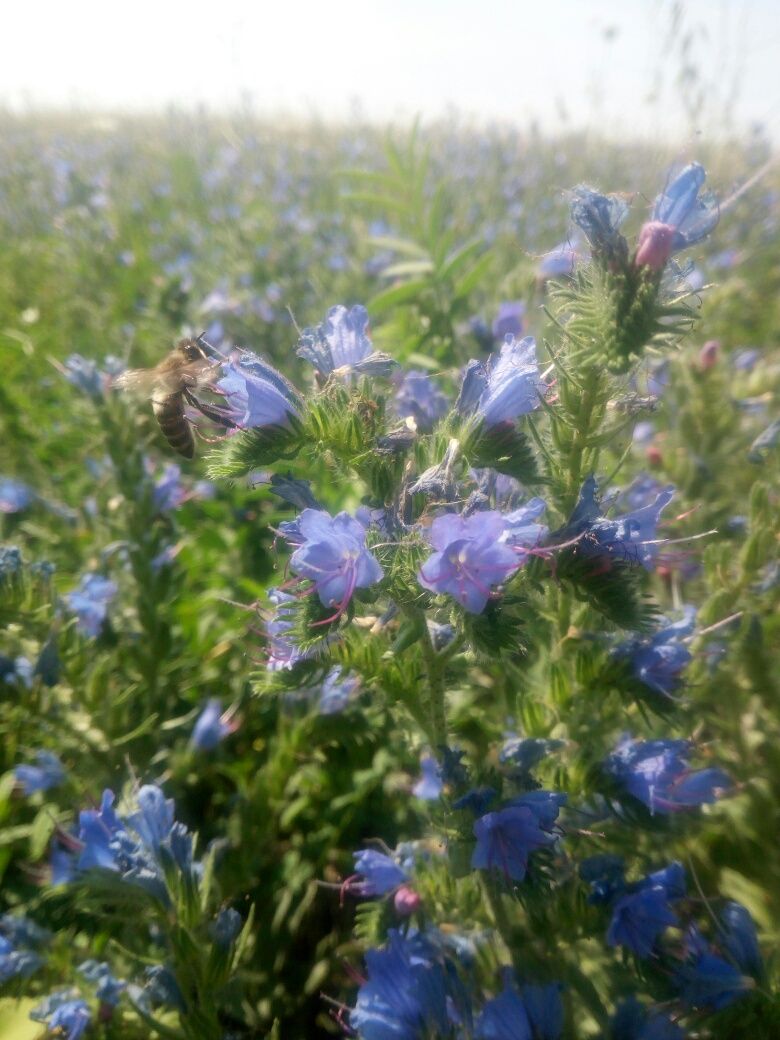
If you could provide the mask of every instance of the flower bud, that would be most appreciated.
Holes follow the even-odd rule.
[[[646,456],[648,464],[653,467],[658,467],[662,464],[663,458],[660,448],[654,444],[650,444],[646,450]]]
[[[702,371],[707,371],[714,367],[717,362],[721,347],[720,340],[709,340],[704,344],[699,353],[699,366]]]
[[[659,271],[664,267],[672,252],[675,233],[675,229],[670,225],[655,221],[650,221],[642,226],[639,235],[635,261],[636,266],[646,266],[655,271]]]
[[[394,897],[394,904],[396,912],[403,917],[407,917],[414,913],[419,909],[421,902],[420,896],[417,892],[407,885],[401,885],[396,891]]]

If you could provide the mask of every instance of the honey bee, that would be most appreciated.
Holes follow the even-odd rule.
[[[207,345],[199,339],[183,339],[157,366],[144,369],[131,369],[118,376],[114,385],[120,389],[144,393],[151,398],[153,412],[162,433],[171,447],[186,459],[193,459],[195,452],[195,442],[190,422],[185,413],[185,402],[225,426],[233,424],[194,396],[194,391],[207,383],[218,360],[212,360],[207,351]]]

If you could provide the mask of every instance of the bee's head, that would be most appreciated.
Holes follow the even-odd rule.
[[[177,346],[178,351],[187,362],[192,362],[204,359],[205,353],[198,341],[186,339],[180,341]]]

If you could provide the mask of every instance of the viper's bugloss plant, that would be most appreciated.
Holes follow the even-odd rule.
[[[777,870],[766,850],[779,792],[772,604],[777,601],[774,373],[762,356],[731,355],[728,296],[709,295],[678,255],[692,249],[710,274],[736,262],[705,255],[720,212],[697,162],[670,176],[642,218],[638,193],[601,194],[587,170],[568,197],[573,234],[550,251],[564,230],[519,197],[528,187],[518,173],[493,193],[491,232],[461,242],[459,228],[486,215],[465,210],[434,148],[389,146],[386,166],[352,174],[349,216],[331,193],[315,235],[306,211],[310,163],[290,182],[291,153],[245,189],[245,228],[231,207],[247,161],[243,144],[221,143],[194,184],[195,159],[153,189],[158,202],[187,192],[212,207],[202,230],[181,219],[174,243],[160,241],[152,305],[124,249],[116,269],[132,280],[133,349],[144,353],[151,313],[165,315],[170,338],[201,317],[208,370],[188,382],[181,402],[213,484],[195,481],[186,461],[163,458],[152,407],[116,392],[117,361],[71,355],[59,384],[98,446],[79,478],[72,531],[46,544],[38,512],[57,497],[21,468],[0,481],[0,520],[14,536],[0,551],[0,751],[0,866],[9,913],[0,918],[0,982],[52,1035],[202,1040],[342,1034],[364,1040],[674,1040],[776,1035],[780,1022],[775,963],[761,951],[774,937]],[[196,300],[192,295],[217,237],[220,274]],[[724,209],[724,246],[754,239]],[[700,306],[716,323],[703,347],[693,331]],[[740,343],[769,343],[768,324],[756,321]],[[50,172],[64,197],[77,189],[57,166]],[[92,188],[70,216],[80,222],[95,204]],[[104,239],[140,231],[128,215]],[[233,267],[246,230],[252,262]]]

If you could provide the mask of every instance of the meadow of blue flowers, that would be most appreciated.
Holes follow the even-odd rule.
[[[0,146],[0,354],[0,1036],[210,1039],[351,1036],[367,1040],[668,1040],[779,1036],[780,567],[777,524],[780,450],[780,181],[760,140],[679,157],[657,149],[442,125],[386,134],[366,126],[297,128],[183,115],[134,121],[5,117]],[[198,447],[194,461],[176,455],[126,371],[156,365],[183,337],[196,341],[202,362],[185,410]]]

